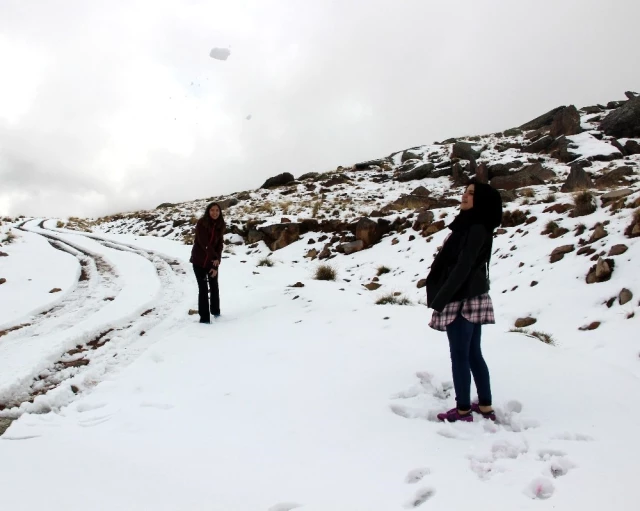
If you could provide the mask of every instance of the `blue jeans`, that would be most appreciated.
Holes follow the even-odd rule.
[[[481,325],[472,323],[459,314],[455,320],[447,326],[447,334],[449,339],[454,387],[456,395],[457,408],[463,411],[471,409],[470,388],[472,374],[478,391],[479,405],[484,406],[491,406],[492,402],[489,371],[481,351]]]

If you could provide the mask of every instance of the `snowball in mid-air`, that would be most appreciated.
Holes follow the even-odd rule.
[[[230,55],[230,49],[226,48],[213,48],[210,52],[210,57],[219,60],[225,61]]]

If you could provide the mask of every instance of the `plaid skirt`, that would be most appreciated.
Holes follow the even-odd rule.
[[[440,331],[446,331],[446,327],[455,320],[459,313],[471,323],[480,324],[495,324],[495,315],[491,299],[488,293],[480,295],[461,301],[452,302],[445,306],[442,312],[433,311],[432,317],[429,326],[434,329]]]

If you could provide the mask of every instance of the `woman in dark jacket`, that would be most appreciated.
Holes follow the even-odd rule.
[[[223,238],[225,231],[225,223],[220,206],[216,203],[211,203],[207,207],[202,217],[198,220],[195,230],[195,237],[190,260],[193,266],[199,289],[198,310],[200,317],[200,323],[210,323],[210,315],[220,317],[220,308],[218,276],[223,248]]]
[[[499,193],[488,184],[474,183],[469,185],[463,195],[459,213],[449,227],[452,231],[434,260],[427,281],[427,305],[434,310],[430,326],[437,330],[446,331],[449,339],[454,387],[456,395],[456,408],[438,415],[439,421],[473,421],[472,411],[480,414],[485,418],[496,420],[493,411],[489,372],[481,351],[481,324],[495,324],[493,307],[489,294],[489,266],[492,250],[493,230],[502,223],[502,201]],[[472,405],[470,397],[471,374],[475,382],[480,402]]]

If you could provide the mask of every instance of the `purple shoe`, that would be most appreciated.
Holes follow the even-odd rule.
[[[473,403],[471,409],[471,411],[479,414],[484,418],[489,420],[496,421],[496,416],[494,411],[486,412],[486,413],[481,411],[478,403]]]
[[[445,413],[441,413],[436,416],[440,421],[457,422],[455,421],[473,422],[473,417],[471,412],[464,414],[460,414],[457,408],[453,408]]]

